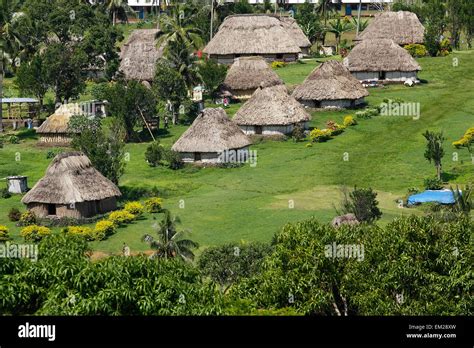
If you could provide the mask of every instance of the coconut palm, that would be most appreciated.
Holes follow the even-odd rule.
[[[112,14],[112,19],[114,27],[115,26],[118,15],[119,16],[126,18],[128,14],[132,14],[134,13],[130,6],[128,5],[128,1],[126,0],[107,0],[106,7],[108,11]]]
[[[327,31],[334,33],[336,40],[336,51],[339,52],[339,50],[340,40],[343,33],[353,30],[353,27],[351,23],[347,21],[339,19],[337,19],[337,20],[331,23],[330,22],[329,30]]]
[[[329,17],[330,13],[334,12],[335,10],[334,4],[332,0],[320,0],[316,8],[316,13],[321,16],[324,20],[325,27],[327,24],[327,20]]]
[[[168,210],[164,210],[164,218],[159,224],[157,230],[157,239],[147,233],[142,239],[149,243],[150,247],[155,250],[154,257],[169,258],[180,257],[186,261],[190,261],[194,259],[194,254],[191,249],[199,247],[198,243],[188,239],[183,239],[184,231],[177,231],[176,226],[180,219],[171,216],[170,212]]]

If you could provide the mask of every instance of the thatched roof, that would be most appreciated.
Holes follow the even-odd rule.
[[[311,47],[311,43],[307,36],[305,35],[303,31],[294,18],[286,16],[281,16],[279,18],[284,27],[294,40],[297,45],[301,48],[307,48]]]
[[[147,81],[152,81],[154,77],[156,62],[163,54],[163,47],[157,49],[156,40],[156,34],[158,33],[159,29],[137,29],[132,32],[126,43],[122,46],[120,56],[121,60],[120,69],[124,74],[126,79],[130,80]]]
[[[344,64],[351,72],[364,71],[372,71],[376,72],[385,71],[402,71],[406,72],[415,71],[420,71],[421,67],[411,55],[404,49],[391,40],[387,39],[377,39],[371,40],[367,39],[357,44],[344,60]]]
[[[424,43],[424,33],[425,29],[415,14],[407,11],[400,11],[398,12],[382,12],[377,15],[374,20],[355,40],[376,39],[390,39],[399,45],[404,45],[414,43]]]
[[[288,94],[287,88],[283,85],[278,85],[270,87],[257,89],[249,100],[238,110],[233,119],[239,125],[255,125],[259,126],[282,125],[288,125],[308,121],[312,118],[298,101]]]
[[[84,113],[79,104],[75,103],[69,104],[64,104],[59,107],[55,112],[55,113],[48,117],[42,125],[37,129],[36,133],[41,134],[55,133],[56,134],[67,134],[71,132],[68,129],[68,124],[71,117],[75,115],[83,115]]]
[[[295,89],[292,95],[298,100],[314,100],[318,101],[325,100],[335,100],[346,99],[355,100],[370,95],[367,91],[357,79],[340,63],[334,60],[330,60],[322,64],[318,67],[308,76],[304,82]]]
[[[44,177],[38,181],[35,185],[22,199],[22,203],[26,204],[33,203],[56,204],[69,204],[90,201],[102,200],[108,198],[121,196],[121,193],[115,184],[105,177],[93,167],[88,157],[80,152],[61,153],[55,157],[47,169]]]
[[[248,90],[255,89],[261,86],[266,87],[281,84],[283,84],[283,82],[262,57],[256,56],[251,57],[241,57],[236,59],[229,70],[223,85],[223,90]]]
[[[235,123],[230,120],[225,112],[222,108],[208,108],[203,110],[201,114],[197,117],[189,128],[183,134],[173,146],[172,150],[180,152],[210,152],[214,153],[232,149],[238,149],[251,145],[250,140]]]
[[[226,17],[215,36],[208,44],[204,50],[204,53],[212,55],[226,55],[241,54],[256,55],[269,54],[300,53],[301,49],[295,42],[293,38],[284,27],[281,21],[275,17],[266,15],[261,15],[245,14],[243,15],[234,15]]]

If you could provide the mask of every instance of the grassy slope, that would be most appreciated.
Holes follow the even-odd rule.
[[[233,169],[206,168],[202,169],[189,168],[177,172],[162,168],[149,168],[144,161],[145,144],[127,144],[131,160],[121,181],[122,187],[158,187],[163,193],[167,207],[182,219],[182,227],[192,232],[192,238],[204,246],[243,240],[267,241],[285,223],[315,216],[323,221],[330,221],[335,214],[333,206],[340,201],[339,185],[370,186],[377,190],[384,215],[381,224],[385,223],[397,215],[418,212],[413,209],[397,209],[396,199],[404,196],[410,187],[422,187],[424,178],[434,175],[434,167],[423,158],[424,139],[420,134],[427,129],[443,129],[447,138],[444,167],[452,182],[464,183],[474,179],[474,167],[466,150],[459,151],[460,162],[451,161],[452,148],[450,143],[459,138],[468,127],[474,125],[472,90],[474,86],[474,52],[456,52],[452,57],[419,59],[424,69],[420,76],[430,82],[410,89],[402,86],[370,90],[369,103],[375,105],[387,97],[421,103],[421,118],[416,121],[406,117],[380,117],[362,121],[331,141],[306,148],[305,143],[281,142],[264,142],[251,147],[258,152],[258,163],[254,169],[249,166]],[[17,145],[8,145],[0,151],[0,177],[18,173],[29,175],[30,187],[41,177],[48,163],[43,150],[36,148],[33,140]],[[94,249],[107,252],[119,252],[123,242],[129,243],[133,251],[145,250],[146,246],[139,240],[145,231],[150,231],[156,221],[149,217],[123,229],[106,241],[93,244]],[[306,64],[294,64],[277,71],[289,86],[300,82],[318,63],[311,61]],[[5,219],[7,211],[12,206],[21,207],[20,197],[16,196],[6,200],[0,200],[0,223],[6,223],[18,239],[19,229]],[[331,119],[341,122],[346,112],[322,112],[313,114],[312,126],[323,126],[326,120]],[[161,139],[163,144],[171,145],[186,128],[181,126],[171,129],[170,135]],[[453,56],[459,57],[461,63],[456,68],[451,65]],[[21,161],[15,161],[15,152],[21,153]],[[349,153],[349,161],[343,161],[344,152]],[[294,201],[294,209],[289,208],[289,200]],[[233,115],[237,107],[227,110]],[[178,207],[181,200],[185,203],[184,208]]]

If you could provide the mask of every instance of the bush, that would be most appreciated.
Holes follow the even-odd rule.
[[[17,136],[13,135],[9,137],[9,142],[12,144],[18,144],[19,142],[19,138]]]
[[[131,223],[136,218],[134,214],[132,214],[127,211],[123,210],[119,210],[119,211],[112,212],[109,216],[108,220],[115,224],[116,226],[123,225],[129,223]]]
[[[460,140],[453,142],[452,145],[457,148],[466,147],[468,147],[468,149],[473,142],[474,144],[474,127],[472,127],[468,129]]]
[[[450,40],[447,38],[446,38],[442,40],[439,45],[440,45],[440,51],[446,51],[448,55],[451,51],[452,53],[452,46]]]
[[[369,108],[355,113],[356,118],[361,119],[369,119],[380,114],[380,110],[377,108]]]
[[[15,222],[20,220],[21,216],[21,212],[16,208],[11,208],[8,214],[8,217],[10,221]]]
[[[286,67],[287,63],[280,61],[274,61],[271,63],[271,67],[274,69]]]
[[[330,139],[331,137],[332,132],[328,129],[319,130],[321,129],[316,128],[310,132],[310,138],[312,142],[324,142]]]
[[[112,235],[115,233],[116,229],[115,225],[113,222],[106,220],[101,220],[96,223],[94,231],[95,232],[97,236],[102,236],[101,240],[108,236]]]
[[[420,57],[424,57],[428,55],[428,52],[425,45],[419,44],[409,44],[404,46],[404,48],[409,52],[411,56],[416,58]]]
[[[145,158],[147,162],[150,166],[155,167],[159,165],[163,158],[163,152],[164,148],[160,145],[159,141],[153,141],[147,148],[145,154]]]
[[[302,140],[306,137],[304,131],[303,127],[299,124],[297,124],[294,128],[292,132],[292,137],[293,141],[298,142]]]
[[[59,148],[56,148],[48,150],[46,155],[46,159],[51,159],[55,157],[57,155],[63,152],[63,150]]]
[[[3,148],[4,146],[4,141],[3,137],[0,137],[0,148]]]
[[[35,225],[31,225],[26,227],[21,230],[20,234],[25,240],[26,241],[33,242],[37,242],[41,240],[45,237],[50,235],[51,234],[51,230],[49,228],[42,226]]]
[[[11,193],[9,192],[7,188],[3,188],[1,189],[0,190],[0,197],[6,199],[10,198],[11,197]]]
[[[342,204],[342,211],[346,214],[351,213],[355,215],[358,221],[363,222],[372,222],[379,219],[382,215],[382,213],[378,207],[378,202],[376,199],[377,193],[370,188],[364,189],[365,188],[360,189],[355,187],[353,191],[349,193],[343,191],[344,197]]]
[[[9,240],[10,240],[10,238],[8,234],[8,228],[6,226],[0,225],[0,242],[5,242]]]
[[[343,123],[344,126],[346,127],[356,125],[357,123],[356,119],[354,119],[354,117],[350,115],[346,116],[345,117]]]
[[[162,203],[163,203],[162,199],[157,197],[152,197],[154,198],[147,199],[144,203],[146,211],[150,213],[158,213],[162,211]]]
[[[91,240],[90,238],[92,234],[92,229],[88,227],[76,226],[68,226],[61,231],[70,235],[85,237],[86,239]]]
[[[165,157],[168,163],[168,167],[173,170],[177,170],[183,168],[184,164],[181,158],[181,155],[177,152],[172,150],[168,150],[166,151],[166,155]]]
[[[426,190],[439,190],[443,188],[443,182],[437,178],[426,178],[424,181],[424,185]]]
[[[33,225],[37,223],[37,218],[34,212],[31,211],[27,211],[22,214],[21,215],[20,219],[20,223],[22,226],[26,226]]]
[[[346,126],[340,125],[334,121],[331,120],[326,122],[327,130],[328,128],[331,132],[332,133],[330,134],[335,136],[340,134],[344,131],[345,127]]]
[[[136,201],[137,202],[130,202],[125,205],[124,210],[138,217],[142,215],[144,211],[144,207],[141,203]]]

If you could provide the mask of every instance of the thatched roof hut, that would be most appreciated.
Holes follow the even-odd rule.
[[[330,60],[322,64],[318,67],[306,78],[304,82],[295,89],[292,96],[304,105],[311,107],[348,107],[355,106],[364,102],[364,98],[370,94],[367,91],[357,79],[353,77],[349,70],[340,63],[334,60]]]
[[[420,66],[414,58],[403,48],[398,45],[393,41],[388,39],[375,39],[371,40],[367,39],[357,44],[344,60],[343,64],[358,80],[364,80],[406,81],[407,79],[417,80],[417,72],[421,70]]]
[[[301,49],[279,19],[273,16],[263,15],[245,14],[243,15],[234,15],[226,17],[220,27],[218,32],[205,48],[204,52],[221,63],[228,64],[232,64],[235,58],[242,56],[252,56],[259,55],[270,61],[275,60],[292,61],[296,60],[301,52]]]
[[[255,90],[260,87],[266,87],[283,84],[283,82],[278,75],[268,64],[262,57],[257,56],[253,57],[243,57],[237,58],[229,70],[223,85],[223,90],[229,92],[235,99],[249,99]]]
[[[246,149],[251,143],[250,139],[246,136],[236,124],[230,120],[225,112],[222,108],[208,108],[203,110],[200,114],[172,147],[172,150],[181,153],[183,161],[188,162],[203,162],[214,163],[219,161],[219,157],[222,152],[232,150],[240,150],[247,151]]]
[[[422,44],[424,41],[424,35],[425,29],[415,13],[404,11],[400,11],[396,12],[382,12],[377,14],[375,18],[363,32],[359,34],[356,40],[375,39],[390,39],[399,45],[405,45],[415,43]]]
[[[286,16],[281,16],[279,18],[284,27],[300,48],[303,54],[306,55],[308,54],[311,47],[311,43],[307,36],[305,35],[303,31],[294,18]]]
[[[287,88],[283,85],[278,85],[269,87],[257,89],[249,100],[238,110],[233,119],[241,128],[247,134],[279,135],[291,133],[295,125],[299,124],[304,128],[306,128],[311,116],[298,101],[288,94]]]
[[[48,117],[36,131],[36,133],[40,135],[40,142],[47,144],[68,144],[71,140],[71,134],[68,126],[70,118],[75,115],[83,115],[84,112],[78,103],[72,103],[70,104],[62,104],[55,112],[55,113]]]
[[[138,29],[133,31],[132,31],[126,43],[121,48],[120,58],[121,58],[120,70],[124,73],[126,79],[129,80],[146,81],[151,82],[154,78],[156,62],[163,54],[163,46],[160,48],[157,47],[156,36],[159,30],[157,29]]]
[[[122,195],[117,186],[95,169],[87,156],[80,152],[70,152],[57,155],[48,167],[45,176],[37,182],[35,186],[23,197],[22,202],[39,217],[49,216],[83,218],[105,213],[116,208],[116,198]]]

